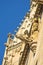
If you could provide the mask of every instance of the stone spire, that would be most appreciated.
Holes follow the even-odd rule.
[[[18,31],[15,31],[16,32],[15,37],[14,34],[10,34],[8,35],[7,43],[5,45],[6,45],[5,53],[2,65],[8,65],[9,64],[9,65],[32,65],[32,63],[34,63],[33,60],[34,59],[36,53],[37,53],[37,46],[38,46],[37,40],[38,40],[38,35],[40,31],[41,18],[42,18],[41,15],[42,15],[42,11],[43,11],[43,0],[31,0],[31,6],[30,6],[30,11],[28,12],[27,13],[24,19],[24,20],[22,20],[22,24],[20,23],[20,27],[17,27],[18,28]],[[37,61],[36,64],[33,65],[36,65],[37,64]],[[30,62],[30,61],[32,61]],[[31,60],[32,59],[32,60]]]

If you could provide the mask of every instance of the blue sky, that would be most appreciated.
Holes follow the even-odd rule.
[[[14,30],[18,29],[17,28],[18,25],[19,27],[19,23],[23,20],[21,19],[24,19],[25,14],[26,16],[26,11],[27,13],[30,7],[30,0],[0,0],[0,65],[2,65],[2,61],[4,54],[5,48],[4,44],[7,40],[7,36],[9,32],[15,34]]]

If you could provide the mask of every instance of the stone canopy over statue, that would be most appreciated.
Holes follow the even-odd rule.
[[[43,4],[43,0],[32,0],[38,3]]]

